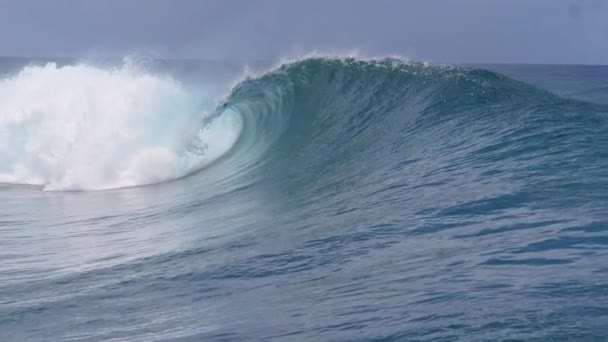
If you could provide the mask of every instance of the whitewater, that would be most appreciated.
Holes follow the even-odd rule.
[[[121,66],[109,69],[81,64],[58,67],[55,63],[27,66],[16,75],[3,79],[0,85],[0,123],[1,141],[0,160],[2,164],[0,182],[41,185],[47,190],[96,190],[150,184],[179,178],[205,166],[226,152],[235,142],[240,132],[241,124],[239,117],[226,115],[203,128],[202,123],[212,110],[208,90],[187,88],[169,76],[147,73],[131,63],[126,62]]]
[[[607,66],[510,65],[436,65],[392,57],[367,58],[316,54],[282,61],[238,62],[151,60],[82,61],[55,59],[0,59],[0,341],[301,341],[604,341],[608,331],[608,82]]]

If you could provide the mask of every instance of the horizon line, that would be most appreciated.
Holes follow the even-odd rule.
[[[469,65],[517,65],[540,66],[608,66],[608,63],[603,64],[593,63],[550,62],[546,63],[540,62],[524,62],[520,61],[516,62],[497,61],[471,62],[456,61],[452,62],[445,61],[417,59],[410,59],[414,62],[424,62],[432,64],[443,64],[460,65],[464,66]],[[267,62],[273,62],[281,58],[245,58],[241,59],[229,58],[184,57],[140,57],[144,60],[167,61],[196,62],[242,62],[246,61]],[[16,59],[43,60],[47,59],[51,62],[54,60],[120,60],[130,56],[128,55],[123,56],[83,57],[53,56],[20,56],[0,55],[0,59]],[[386,58],[391,57],[387,55]],[[136,54],[134,57],[138,57]]]

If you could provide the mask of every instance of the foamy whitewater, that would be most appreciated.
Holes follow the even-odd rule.
[[[363,58],[316,55],[286,60],[271,68],[273,61],[246,64],[206,61],[95,61],[0,59],[0,341],[606,341],[608,326],[608,67],[539,65],[448,66],[413,62],[394,57]]]
[[[203,120],[211,114],[213,104],[206,89],[189,89],[168,75],[149,73],[130,63],[108,69],[82,64],[58,66],[53,62],[40,66],[27,66],[17,74],[0,80],[0,183],[12,183],[42,185],[45,190],[95,190],[151,184],[178,178],[204,167],[230,149],[237,139],[241,129],[240,119],[236,116],[222,118],[205,129],[212,133],[203,134],[201,127]],[[195,150],[192,145],[201,147]]]

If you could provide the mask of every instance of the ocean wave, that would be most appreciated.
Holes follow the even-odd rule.
[[[45,190],[95,190],[136,186],[162,182],[186,176],[212,164],[230,151],[227,174],[243,174],[273,160],[280,160],[280,154],[304,150],[311,144],[317,144],[316,153],[326,156],[348,155],[382,142],[379,138],[396,126],[405,126],[405,138],[421,137],[418,148],[428,154],[447,153],[442,147],[455,144],[466,145],[466,139],[495,144],[491,137],[537,126],[544,131],[555,131],[568,121],[566,115],[556,127],[555,118],[550,116],[551,108],[558,105],[578,117],[586,112],[598,112],[598,105],[568,100],[499,74],[484,70],[413,62],[397,58],[366,59],[310,56],[303,59],[292,60],[255,76],[249,75],[237,83],[219,105],[212,101],[213,96],[203,89],[181,83],[168,75],[157,74],[128,62],[117,68],[103,68],[80,64],[59,67],[54,64],[27,67],[0,83],[0,128],[2,143],[0,151],[0,182],[42,185]],[[588,115],[585,120],[601,120],[596,116]],[[465,127],[469,130],[465,135],[461,132]]]

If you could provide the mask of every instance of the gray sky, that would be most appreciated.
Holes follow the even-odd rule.
[[[313,50],[339,52],[356,50],[368,55],[400,54],[414,59],[441,62],[573,63],[590,64],[608,64],[608,1],[602,0],[313,0],[21,0],[0,0],[0,56],[55,57],[116,57],[134,54],[160,57],[242,59],[273,58]]]

